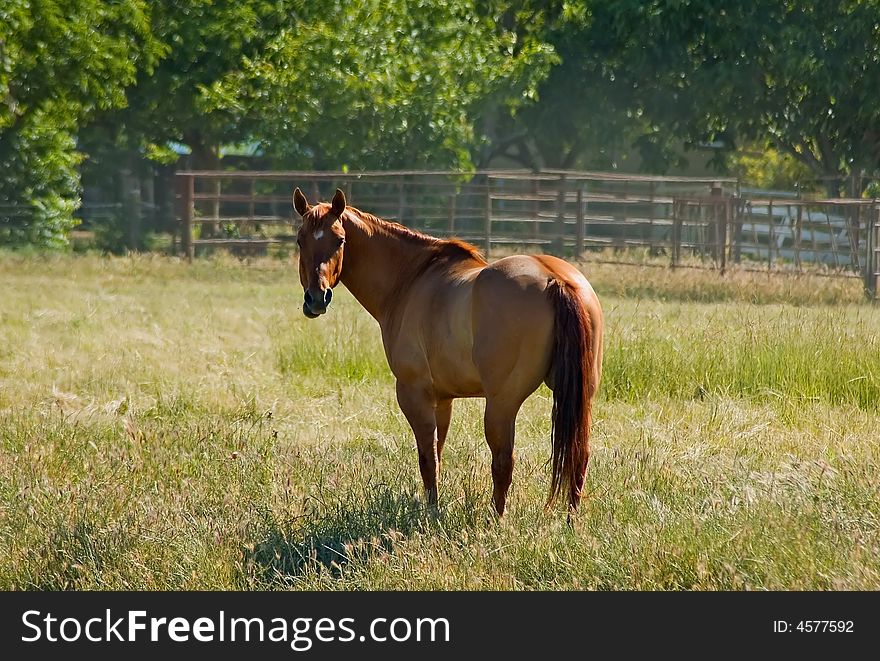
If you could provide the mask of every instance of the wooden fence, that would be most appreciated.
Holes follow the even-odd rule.
[[[479,245],[489,256],[501,246],[539,250],[569,257],[607,248],[624,255],[627,248],[639,248],[667,261],[671,267],[694,262],[724,272],[731,263],[744,267],[799,272],[811,265],[831,275],[862,278],[868,295],[875,297],[880,269],[880,201],[864,199],[807,199],[741,190],[736,179],[644,176],[600,172],[487,170],[468,174],[433,171],[360,172],[182,172],[177,175],[179,246],[188,258],[209,248],[224,247],[245,255],[294,242],[298,217],[292,209],[291,192],[296,185],[303,189],[310,201],[329,200],[337,187],[344,190],[350,205],[436,236],[456,236]]]

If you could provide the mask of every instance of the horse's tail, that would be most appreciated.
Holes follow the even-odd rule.
[[[592,340],[592,323],[581,296],[574,285],[556,279],[547,287],[550,299],[555,308],[555,334],[551,365],[553,390],[552,427],[552,480],[547,506],[552,506],[562,489],[568,491],[570,508],[576,508],[580,499],[589,453],[589,437],[591,422],[591,402],[596,389]]]

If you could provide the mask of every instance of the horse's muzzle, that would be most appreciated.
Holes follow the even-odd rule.
[[[327,307],[332,299],[332,290],[328,288],[321,293],[320,297],[314,297],[308,289],[304,293],[304,297],[303,312],[306,317],[311,318],[316,318],[326,312]]]

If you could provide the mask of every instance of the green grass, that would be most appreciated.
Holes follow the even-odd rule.
[[[880,449],[880,308],[861,302],[858,281],[712,273],[588,265],[584,268],[603,300],[607,321],[605,369],[595,422],[586,507],[570,528],[562,511],[542,512],[549,481],[550,392],[542,388],[526,402],[518,420],[517,459],[509,515],[499,523],[490,514],[489,454],[482,436],[482,401],[457,401],[444,459],[439,516],[424,511],[413,439],[397,403],[375,322],[341,289],[327,316],[311,322],[300,314],[301,292],[293,265],[275,260],[244,262],[221,257],[188,265],[166,258],[28,257],[2,253],[0,309],[0,589],[880,589]]]

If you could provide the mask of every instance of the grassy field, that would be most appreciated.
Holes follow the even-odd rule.
[[[597,403],[586,507],[570,528],[563,510],[542,513],[548,486],[550,392],[543,388],[527,401],[518,419],[517,463],[508,516],[499,523],[489,513],[491,481],[479,401],[457,401],[441,481],[442,511],[434,517],[422,509],[414,440],[395,402],[393,383],[373,320],[341,288],[327,316],[310,322],[300,312],[301,291],[292,263],[268,259],[247,264],[223,257],[187,265],[167,258],[31,257],[0,255],[0,589],[880,589],[880,309],[862,302],[858,281],[784,277],[585,265],[607,311],[604,383]]]

